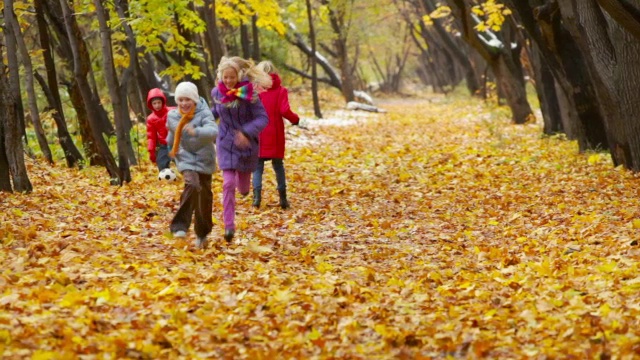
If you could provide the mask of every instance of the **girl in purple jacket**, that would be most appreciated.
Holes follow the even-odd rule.
[[[268,125],[268,116],[254,88],[258,86],[269,88],[272,82],[270,75],[254,67],[253,63],[240,57],[223,57],[217,70],[218,84],[211,92],[213,103],[212,111],[215,118],[219,120],[219,130],[216,143],[217,147],[218,165],[223,173],[223,219],[225,228],[224,237],[227,242],[231,242],[235,233],[235,195],[236,187],[243,197],[249,193],[250,187],[251,173],[257,168],[258,160],[258,140],[260,132]]]

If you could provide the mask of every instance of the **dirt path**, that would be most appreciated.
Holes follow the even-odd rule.
[[[427,102],[402,99],[382,102],[388,113],[328,111],[324,120],[303,120],[308,129],[288,127],[287,175],[291,209],[285,211],[278,208],[273,171],[265,171],[262,209],[251,208],[251,199],[238,196],[237,239],[231,246],[222,241],[220,175],[214,177],[214,229],[212,246],[204,252],[193,249],[193,234],[185,241],[174,240],[166,230],[181,192],[181,183],[158,183],[152,165],[135,168],[134,183],[117,189],[106,184],[102,168],[77,171],[31,163],[29,169],[35,190],[31,196],[7,195],[0,197],[0,219],[0,308],[0,354],[7,359],[35,358],[310,359],[589,358],[611,354],[632,358],[640,338],[638,285],[637,208],[637,178],[613,168],[606,157],[579,155],[572,143],[556,138],[541,138],[539,125],[510,126],[507,114],[473,100],[450,99]]]

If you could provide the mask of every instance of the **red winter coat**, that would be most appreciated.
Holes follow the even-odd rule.
[[[267,112],[269,118],[269,122],[265,129],[260,133],[259,140],[259,158],[271,158],[284,159],[285,143],[284,118],[288,119],[294,125],[299,123],[299,116],[290,109],[288,98],[288,92],[286,88],[281,86],[281,78],[276,74],[271,74],[273,83],[271,88],[259,94],[259,96]]]
[[[166,106],[166,97],[160,88],[155,88],[150,90],[147,99],[147,106],[152,112],[147,118],[146,122],[147,130],[148,150],[150,153],[155,155],[155,150],[157,145],[166,145],[167,143],[166,139],[168,132],[166,124],[168,110],[172,109]],[[151,103],[153,98],[160,98],[163,102],[163,108],[159,111],[154,110]]]

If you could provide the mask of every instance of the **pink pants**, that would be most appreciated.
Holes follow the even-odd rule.
[[[251,172],[244,172],[233,170],[223,170],[223,221],[225,226],[225,230],[230,229],[235,230],[235,207],[236,203],[235,198],[235,193],[236,187],[243,196],[249,193],[250,189]]]

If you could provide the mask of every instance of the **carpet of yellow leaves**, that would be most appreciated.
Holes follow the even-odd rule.
[[[638,176],[612,166],[608,154],[578,154],[576,145],[559,137],[542,137],[540,124],[510,125],[505,110],[488,108],[478,101],[434,97],[430,101],[387,102],[387,114],[328,112],[324,115],[341,121],[305,119],[308,130],[288,127],[289,144],[286,165],[292,209],[279,209],[272,170],[266,167],[262,209],[252,209],[250,197],[238,199],[238,234],[235,244],[225,245],[222,235],[219,174],[215,176],[212,244],[206,252],[193,249],[193,232],[185,243],[168,234],[168,223],[178,202],[181,183],[158,182],[154,168],[148,163],[132,168],[134,182],[120,188],[108,186],[103,169],[72,170],[29,162],[29,173],[35,189],[32,194],[0,194],[0,354],[3,359],[159,359],[317,359],[616,358],[640,358],[640,275],[638,271],[640,220]]]

